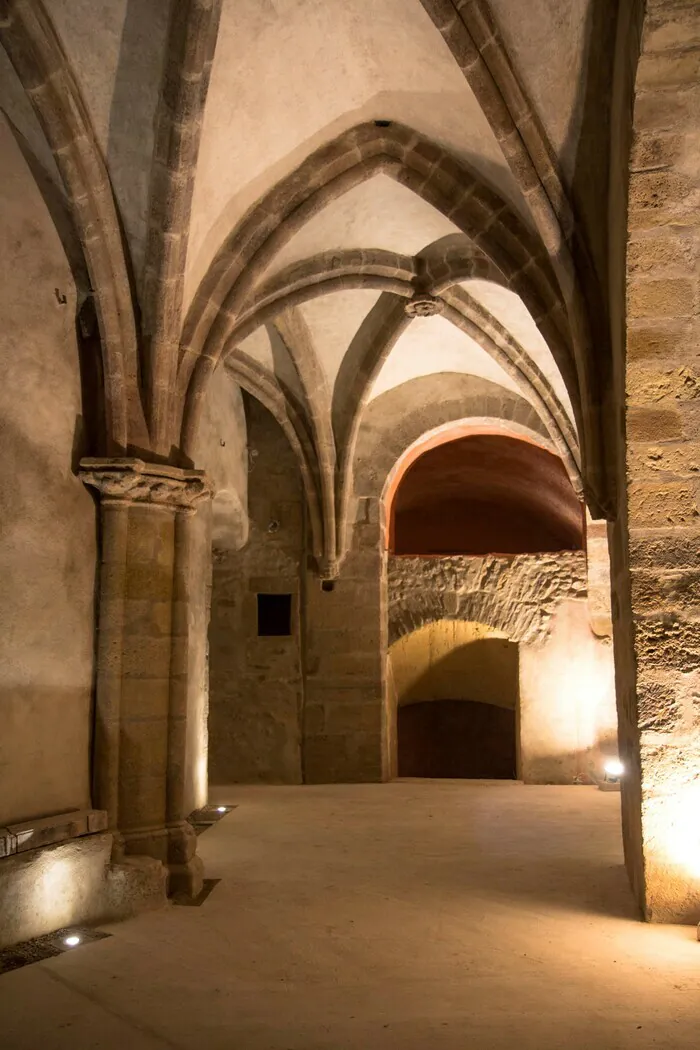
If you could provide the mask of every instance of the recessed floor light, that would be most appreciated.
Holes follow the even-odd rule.
[[[64,953],[111,936],[107,933],[87,927],[82,927],[78,929],[69,927],[60,929],[48,934],[0,950],[0,975],[31,964],[59,956]]]

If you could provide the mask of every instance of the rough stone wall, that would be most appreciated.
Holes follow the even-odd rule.
[[[250,472],[248,480],[249,539],[242,550],[214,549],[209,644],[210,662],[209,755],[210,781],[216,785],[238,782],[270,782],[297,783],[302,780],[301,745],[302,681],[300,584],[305,545],[305,531],[301,481],[294,454],[280,426],[255,399],[246,399]],[[257,637],[257,593],[287,593],[292,595],[292,633],[290,637]]]
[[[3,452],[0,464],[0,576],[3,582],[0,609],[0,824],[87,806],[90,801],[90,731],[93,673],[96,513],[93,499],[73,472],[83,441],[83,414],[76,323],[76,286],[51,216],[8,125],[0,113],[0,318],[0,362],[3,379],[0,389],[0,432]]]
[[[697,699],[700,682],[700,601],[700,536],[697,473],[700,462],[700,318],[697,311],[700,300],[700,169],[698,148],[700,13],[697,3],[648,0],[636,86],[627,245],[626,467],[621,483],[619,524],[615,541],[615,618],[621,739],[629,774],[623,793],[623,818],[628,866],[648,919],[697,922],[700,917],[700,778],[700,722]]]
[[[586,599],[586,565],[583,551],[557,554],[519,555],[509,559],[490,555],[483,557],[457,556],[433,558],[409,557],[390,557],[388,572],[389,600],[389,636],[390,642],[434,619],[458,619],[485,624],[507,633],[513,641],[536,644],[545,640],[552,614],[564,598]]]

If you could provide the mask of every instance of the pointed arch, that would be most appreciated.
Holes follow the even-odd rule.
[[[304,319],[298,311],[290,309],[277,316],[272,325],[282,340],[296,369],[303,390],[310,422],[319,470],[319,481],[324,528],[324,563],[329,569],[337,562],[335,486],[336,448],[329,412],[331,399],[327,381],[309,330]]]
[[[225,366],[239,385],[259,401],[277,421],[288,440],[297,460],[305,493],[309,516],[313,555],[323,565],[325,552],[323,518],[319,493],[319,472],[314,446],[307,429],[304,411],[296,402],[290,391],[282,387],[278,380],[256,361],[240,350],[236,350],[227,359]]]
[[[218,359],[271,259],[312,214],[356,185],[381,172],[406,185],[452,221],[479,248],[503,274],[509,286],[522,297],[537,324],[547,331],[557,363],[578,412],[576,373],[565,305],[548,259],[536,237],[502,199],[440,147],[399,124],[378,128],[372,123],[357,126],[315,152],[247,214],[221,248],[191,305],[183,336],[178,387],[183,401],[188,397],[188,389],[204,358]]]
[[[155,450],[167,454],[167,429],[177,370],[177,354],[182,322],[183,285],[190,224],[190,214],[203,117],[221,10],[221,0],[181,0],[171,4],[166,67],[157,110],[155,141],[151,172],[148,226],[144,272],[142,324],[143,328],[149,424]]]
[[[0,40],[33,106],[52,151],[69,199],[93,289],[102,345],[108,454],[124,453],[131,447],[148,449],[149,439],[139,389],[139,356],[133,303],[125,251],[121,235],[118,214],[105,164],[76,80],[53,25],[41,0],[28,4],[18,0],[7,0],[0,18]]]

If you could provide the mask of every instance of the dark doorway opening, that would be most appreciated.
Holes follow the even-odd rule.
[[[432,700],[401,705],[398,709],[398,775],[410,777],[486,779],[516,779],[516,711],[492,704],[465,700]]]

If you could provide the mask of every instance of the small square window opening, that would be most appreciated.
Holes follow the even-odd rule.
[[[290,636],[292,632],[291,628],[292,614],[291,594],[267,594],[259,593],[257,597],[257,636]]]

